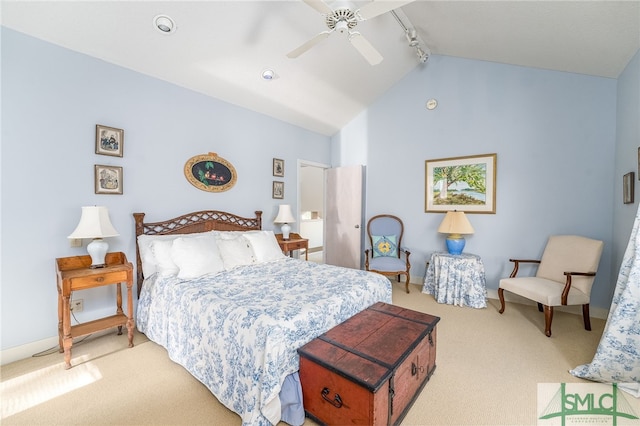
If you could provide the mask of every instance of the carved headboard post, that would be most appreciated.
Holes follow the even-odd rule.
[[[138,285],[138,288],[140,288],[140,284],[143,280],[142,264],[138,245],[137,241],[137,237],[144,233],[143,219],[144,220],[145,213],[134,213],[135,226],[136,246],[136,277]],[[139,295],[139,290],[138,291],[138,297]]]
[[[257,221],[257,225],[258,229],[262,229],[262,211],[256,211],[253,213],[255,213]]]

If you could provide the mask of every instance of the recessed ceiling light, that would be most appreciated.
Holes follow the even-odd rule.
[[[174,21],[169,17],[165,15],[157,15],[153,20],[154,27],[159,31],[164,34],[171,34],[175,32],[177,28]]]
[[[271,69],[264,69],[262,73],[262,78],[267,81],[269,81],[275,79],[276,75],[274,71]]]

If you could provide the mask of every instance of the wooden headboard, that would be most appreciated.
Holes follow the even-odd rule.
[[[136,241],[137,288],[139,297],[144,279],[140,254],[137,237],[144,234],[151,235],[184,234],[205,232],[214,230],[225,231],[236,231],[261,230],[262,226],[262,211],[255,211],[255,218],[245,218],[231,213],[219,211],[208,210],[190,213],[177,217],[159,222],[145,223],[144,220],[145,213],[134,213]]]

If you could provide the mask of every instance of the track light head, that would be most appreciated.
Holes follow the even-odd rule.
[[[416,54],[421,63],[426,63],[429,57],[429,53],[428,52],[423,50],[420,46],[416,46]]]
[[[419,42],[417,38],[417,33],[415,29],[412,28],[407,30],[405,34],[408,41],[410,47],[414,47],[418,46]]]

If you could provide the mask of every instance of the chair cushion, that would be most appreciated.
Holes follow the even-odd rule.
[[[550,237],[541,258],[541,263],[537,270],[536,277],[555,281],[564,285],[566,278],[564,275],[564,271],[579,272],[595,272],[597,271],[603,247],[603,242],[579,236],[569,235],[556,235]],[[590,295],[592,285],[595,277],[575,276],[572,279],[572,289],[575,288],[588,295]]]
[[[500,280],[499,287],[516,294],[542,304],[549,306],[561,306],[561,299],[564,285],[555,281],[537,277],[522,277],[518,278],[506,278]],[[578,289],[572,286],[569,292],[567,303],[569,305],[580,305],[589,303],[589,296]]]
[[[406,272],[406,262],[405,262],[397,257],[382,256],[380,257],[375,257],[369,261],[369,270],[374,270],[382,272]]]
[[[372,235],[372,241],[373,257],[398,257],[397,246],[397,237],[394,235],[384,236],[380,236]]]

